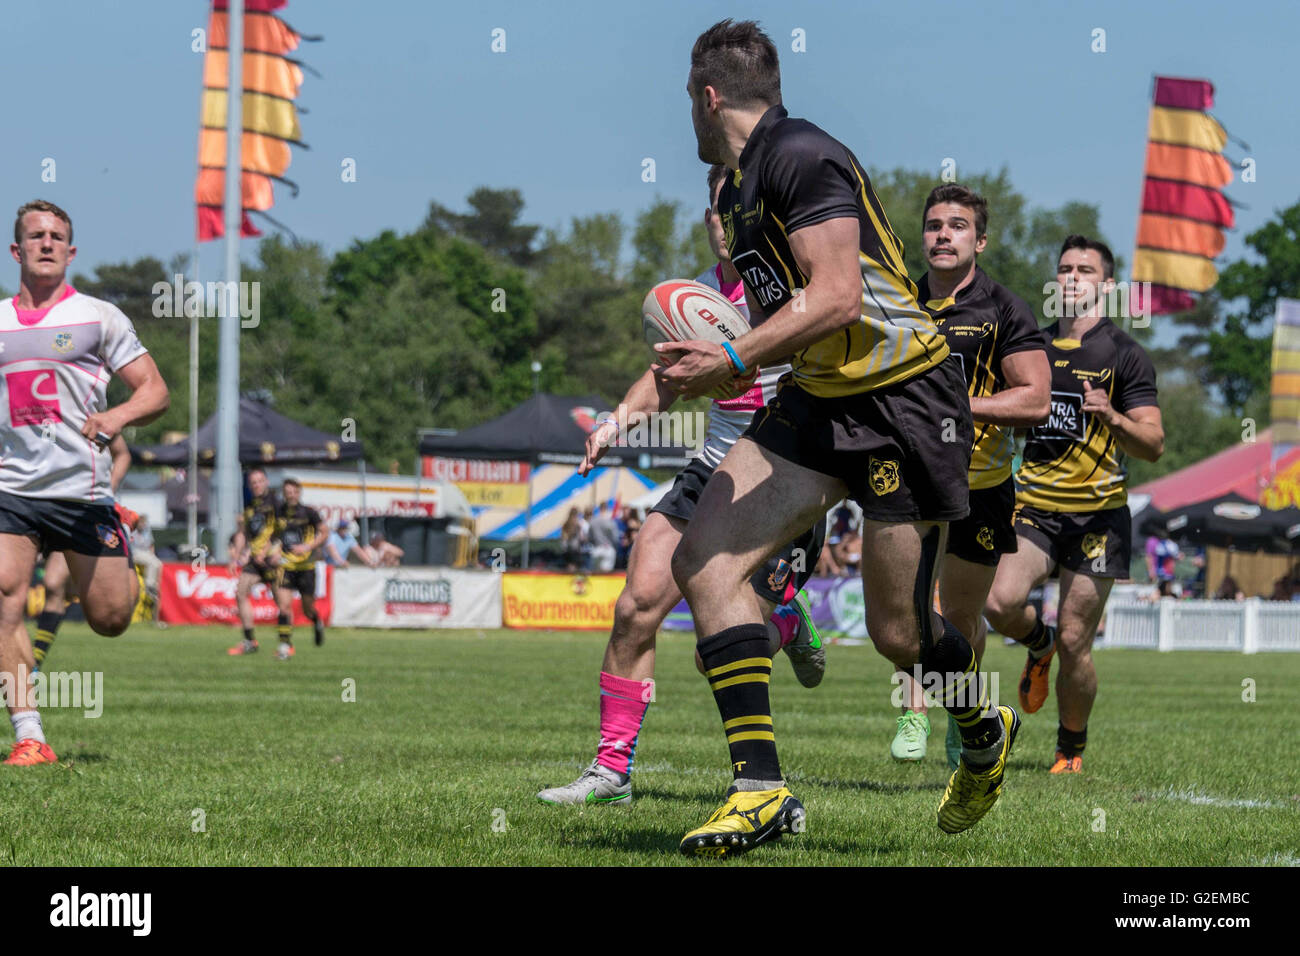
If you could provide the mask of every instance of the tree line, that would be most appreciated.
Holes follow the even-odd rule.
[[[646,290],[666,277],[692,277],[712,263],[703,226],[703,176],[700,203],[690,210],[660,198],[627,222],[613,212],[573,218],[566,227],[548,230],[524,221],[525,199],[517,189],[478,188],[459,212],[433,201],[422,224],[410,233],[382,232],[329,257],[319,244],[270,236],[256,246],[256,261],[245,264],[242,279],[260,283],[260,323],[240,333],[241,390],[264,393],[279,411],[320,429],[343,431],[349,418],[373,468],[414,470],[419,428],[465,429],[498,415],[532,395],[534,360],[543,392],[599,395],[612,405],[651,357],[641,337],[640,304]],[[1245,238],[1253,256],[1222,267],[1219,286],[1183,316],[1154,316],[1151,328],[1132,332],[1150,349],[1158,371],[1168,435],[1166,455],[1158,463],[1132,462],[1135,481],[1146,480],[1193,462],[1241,438],[1244,417],[1266,427],[1272,311],[1276,296],[1300,297],[1300,202]],[[1062,238],[1073,231],[1103,238],[1097,205],[1073,200],[1055,208],[1033,208],[1004,170],[963,180],[989,200],[988,247],[979,260],[984,270],[1040,311]],[[188,431],[188,319],[156,316],[154,286],[186,272],[187,256],[164,262],[152,257],[99,266],[92,275],[73,275],[78,290],[116,303],[133,321],[173,390],[174,402],[164,417],[127,435],[134,444],[157,442],[166,431]],[[926,270],[919,249],[924,198],[937,183],[933,174],[897,169],[872,173],[872,182],[904,246],[907,269],[915,280]],[[200,420],[215,410],[219,323],[200,321]],[[1153,330],[1171,321],[1181,333],[1176,347],[1152,348]],[[109,401],[122,398],[116,382]]]

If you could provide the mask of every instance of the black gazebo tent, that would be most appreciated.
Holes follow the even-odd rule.
[[[239,420],[239,458],[244,465],[319,464],[363,459],[363,450],[360,441],[344,441],[337,435],[318,431],[291,419],[252,399],[241,397]],[[172,444],[130,447],[133,463],[141,465],[187,467],[190,459],[191,438]],[[209,468],[214,464],[217,434],[217,415],[213,416],[198,429],[198,465]]]

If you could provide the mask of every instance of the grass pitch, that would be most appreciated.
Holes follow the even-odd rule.
[[[679,856],[677,841],[717,808],[729,779],[726,747],[712,699],[692,664],[692,637],[661,634],[657,693],[638,746],[631,807],[550,807],[534,800],[537,789],[570,781],[592,757],[598,735],[596,678],[606,635],[587,632],[332,632],[321,649],[301,630],[296,659],[272,661],[273,633],[262,630],[262,652],[244,659],[224,655],[236,632],[218,628],[135,628],[113,641],[69,623],[52,651],[46,670],[103,672],[103,715],[95,720],[70,709],[45,710],[46,734],[61,760],[54,766],[0,768],[0,862],[12,865],[708,865]],[[934,814],[948,776],[943,755],[944,715],[935,710],[929,755],[921,765],[899,765],[887,753],[895,727],[888,664],[868,646],[831,646],[828,676],[817,690],[801,689],[783,658],[775,662],[772,693],[780,753],[790,786],[809,810],[808,831],[721,865],[1300,865],[1300,786],[1293,755],[1300,701],[1300,655],[1098,651],[1101,692],[1080,777],[1049,777],[1056,722],[1054,700],[1024,722],[1001,801],[975,829],[954,837],[939,832]],[[1023,655],[990,638],[988,668],[1000,671],[1000,699],[1012,704]],[[1254,702],[1242,700],[1245,679],[1254,680]],[[351,680],[356,701],[343,700]]]

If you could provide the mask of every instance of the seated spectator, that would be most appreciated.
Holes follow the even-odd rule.
[[[349,521],[340,519],[335,531],[331,533],[324,550],[325,560],[334,567],[342,567],[348,565],[351,554],[355,554],[360,561],[368,567],[376,567],[378,562],[370,549],[359,544]]]
[[[376,532],[371,535],[370,548],[374,556],[377,566],[394,567],[399,566],[404,555],[404,550],[388,541],[382,533]]]
[[[1232,575],[1226,575],[1213,596],[1214,600],[1231,600],[1240,601],[1245,599],[1244,593]]]

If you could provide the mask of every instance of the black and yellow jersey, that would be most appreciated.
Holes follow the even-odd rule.
[[[1014,353],[1045,349],[1045,341],[1028,305],[1016,295],[991,279],[977,266],[973,279],[953,296],[942,299],[931,299],[927,272],[918,283],[919,301],[946,337],[950,350],[959,359],[970,397],[986,397],[1007,387],[1002,371],[1002,360]],[[991,488],[1011,477],[1015,448],[1013,428],[975,421],[975,438],[969,471],[970,488],[975,489]]]
[[[260,558],[270,551],[278,537],[277,504],[274,492],[268,491],[265,495],[250,497],[243,511],[243,530],[247,546],[255,558]]]
[[[1107,427],[1097,417],[1083,411],[1084,381],[1106,390],[1113,409],[1122,413],[1157,405],[1156,372],[1145,350],[1107,318],[1103,318],[1079,340],[1061,339],[1059,321],[1044,331],[1051,370],[1051,413],[1047,422],[1031,429],[1016,478],[1017,503],[1048,511],[1071,512],[1092,512],[1121,507],[1127,503],[1126,461]]]
[[[314,566],[318,558],[317,554],[309,552],[305,555],[294,554],[292,549],[299,544],[315,545],[318,539],[322,519],[316,510],[300,503],[296,506],[283,503],[276,508],[276,515],[279,537],[282,543],[282,566],[290,571],[308,570]]]
[[[753,325],[774,314],[808,284],[792,254],[788,237],[799,229],[837,218],[856,218],[860,225],[859,258],[862,276],[861,321],[804,348],[792,360],[794,381],[807,392],[822,397],[856,394],[904,381],[941,363],[949,353],[944,338],[917,301],[917,289],[907,275],[902,248],[862,168],[849,149],[806,120],[790,118],[782,106],[767,110],[752,132],[740,157],[740,169],[725,180],[717,203],[730,256],[761,316],[750,316]]]

